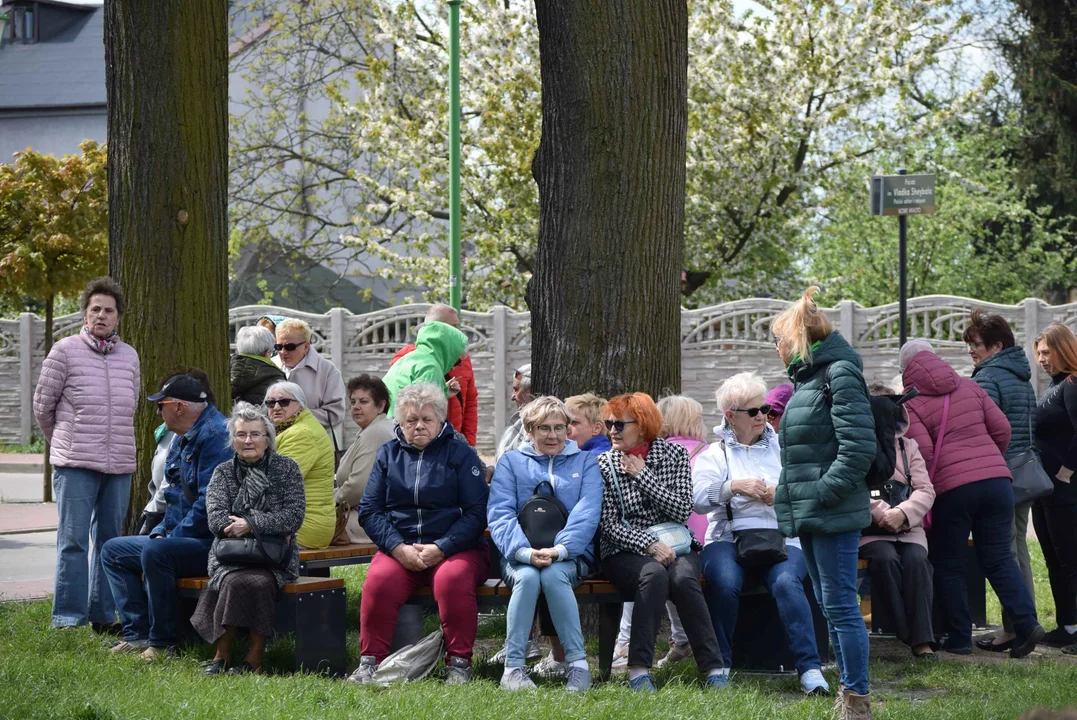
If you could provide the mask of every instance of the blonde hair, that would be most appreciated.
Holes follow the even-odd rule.
[[[573,414],[580,415],[588,421],[591,425],[601,422],[607,404],[606,400],[592,393],[586,393],[581,395],[571,396],[565,400],[565,404],[568,410]]]
[[[530,433],[537,424],[551,414],[560,414],[568,423],[570,418],[565,403],[558,398],[551,396],[541,396],[534,399],[522,408],[520,412],[520,420],[526,432]]]
[[[741,408],[755,397],[765,397],[768,389],[764,380],[756,374],[751,372],[742,372],[732,376],[722,383],[715,393],[715,398],[719,411],[724,415],[726,411]]]
[[[291,331],[301,331],[305,340],[309,342],[312,336],[312,330],[308,323],[300,319],[294,318],[286,318],[276,325],[275,333],[278,337],[283,333],[287,333]]]
[[[683,395],[674,395],[661,398],[657,404],[662,417],[661,437],[665,438],[674,437],[685,437],[705,441],[707,433],[703,418],[703,406],[693,398]]]
[[[810,365],[812,357],[811,345],[827,337],[832,331],[831,324],[822,310],[812,298],[820,289],[814,285],[807,289],[802,296],[772,322],[771,328],[780,348],[784,347],[791,358],[799,356],[802,361]]]

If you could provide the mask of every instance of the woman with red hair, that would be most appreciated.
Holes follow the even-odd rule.
[[[634,601],[628,659],[629,685],[635,691],[654,692],[656,688],[650,670],[653,663],[655,639],[667,600],[671,599],[680,615],[700,671],[705,674],[707,687],[718,689],[726,687],[728,679],[699,580],[702,569],[696,552],[702,547],[684,526],[693,508],[692,481],[689,454],[684,447],[661,439],[662,417],[652,398],[643,392],[617,396],[608,402],[604,423],[610,434],[612,449],[599,457],[604,487],[600,526],[603,570],[606,578],[615,586],[626,601]],[[678,534],[687,536],[691,542],[677,543],[676,550],[666,543]]]

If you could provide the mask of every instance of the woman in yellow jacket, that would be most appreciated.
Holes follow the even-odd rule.
[[[306,398],[302,389],[295,383],[283,381],[271,386],[266,393],[265,405],[277,431],[276,448],[278,453],[291,458],[298,464],[303,477],[305,491],[306,511],[303,523],[297,533],[297,542],[302,548],[317,549],[328,547],[335,531],[334,474],[334,447],[326,431],[306,406]]]

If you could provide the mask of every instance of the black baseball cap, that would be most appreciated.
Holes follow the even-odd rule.
[[[205,402],[208,398],[202,384],[192,376],[185,374],[178,374],[167,379],[158,393],[148,396],[147,400],[151,402],[159,402],[165,398],[169,398],[189,402]]]

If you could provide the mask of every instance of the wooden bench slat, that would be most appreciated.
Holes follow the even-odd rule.
[[[297,594],[324,590],[344,588],[345,584],[342,578],[299,577],[295,582],[285,585],[281,592],[292,594]],[[200,591],[204,590],[209,581],[209,577],[198,577],[196,578],[181,578],[177,580],[177,588]]]
[[[316,550],[300,550],[300,562],[306,562],[353,557],[362,557],[373,556],[377,551],[377,545],[369,544],[353,544],[341,546],[332,546],[328,548]]]

